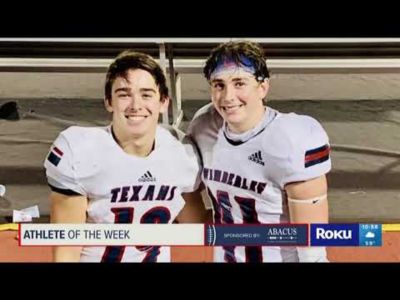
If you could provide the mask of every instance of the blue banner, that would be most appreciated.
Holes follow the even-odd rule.
[[[310,229],[310,245],[313,246],[382,246],[382,224],[333,224],[311,224]]]
[[[305,224],[264,224],[254,225],[244,224],[240,225],[238,224],[232,225],[207,225],[205,241],[206,245],[225,246],[308,246],[308,226]]]
[[[357,246],[359,245],[359,224],[311,224],[310,229],[310,246]]]

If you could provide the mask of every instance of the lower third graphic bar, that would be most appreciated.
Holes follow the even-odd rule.
[[[215,246],[308,246],[308,224],[281,224],[237,225],[225,224],[223,225],[207,225],[206,230],[205,241],[206,245]]]

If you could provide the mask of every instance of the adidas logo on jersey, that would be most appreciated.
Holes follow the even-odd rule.
[[[155,182],[156,180],[152,175],[150,172],[151,171],[148,171],[137,180],[140,182]]]
[[[249,156],[248,159],[254,162],[263,166],[265,165],[265,164],[261,156],[261,151],[258,151],[254,153]]]

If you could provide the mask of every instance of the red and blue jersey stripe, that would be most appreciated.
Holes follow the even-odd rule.
[[[64,154],[60,149],[54,146],[50,153],[49,154],[47,158],[47,160],[55,166],[59,166],[58,165],[61,159]]]
[[[326,145],[313,149],[306,151],[305,156],[305,168],[321,163],[328,160],[329,159],[330,151],[330,147],[327,143]]]

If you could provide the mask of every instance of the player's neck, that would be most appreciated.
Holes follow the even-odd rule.
[[[246,121],[239,124],[229,124],[228,122],[228,127],[231,132],[235,134],[241,134],[246,132],[252,129],[258,125],[262,121],[267,110],[267,107],[263,106],[262,107],[262,108],[258,110],[257,111],[252,117],[250,120],[250,118],[246,120]]]
[[[149,134],[143,136],[137,137],[138,136],[133,137],[125,134],[121,132],[116,128],[112,127],[112,131],[114,139],[123,150],[125,152],[128,154],[140,157],[146,157],[153,151],[155,142],[155,135]]]
[[[136,139],[132,141],[126,141],[125,143],[121,144],[120,145],[123,150],[128,154],[140,157],[147,157],[152,151],[154,147],[154,138],[152,141],[148,142],[142,142]]]

